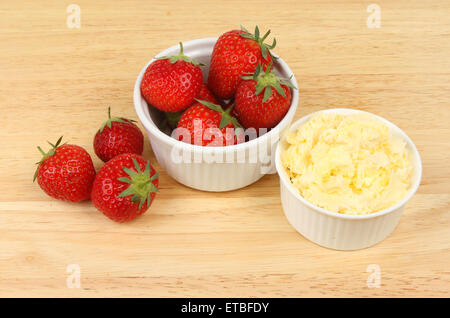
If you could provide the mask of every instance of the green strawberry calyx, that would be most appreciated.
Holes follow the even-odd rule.
[[[261,53],[263,57],[263,58],[267,60],[268,54],[273,58],[276,58],[272,55],[271,50],[275,48],[276,44],[276,39],[274,38],[272,43],[273,44],[269,45],[265,43],[264,42],[272,30],[268,30],[261,38],[260,35],[259,27],[255,25],[255,29],[254,34],[250,33],[246,28],[241,25],[241,31],[240,36],[249,39],[256,41],[259,45],[261,49]]]
[[[236,132],[236,136],[240,136],[239,135],[242,129],[242,127],[236,118],[231,115],[231,112],[234,107],[234,104],[229,107],[225,110],[219,105],[213,103],[208,101],[198,99],[194,99],[198,102],[212,110],[220,113],[221,115],[221,120],[219,125],[219,129],[222,129],[231,123],[234,127]]]
[[[179,121],[184,112],[184,109],[183,111],[173,112],[165,112],[166,118],[165,117],[166,122],[169,126],[169,127],[173,129],[177,127]]]
[[[47,141],[51,148],[48,152],[44,152],[40,146],[37,146],[37,148],[41,154],[42,155],[42,159],[38,162],[36,163],[37,167],[33,178],[33,182],[36,180],[39,168],[44,161],[48,158],[52,156],[56,153],[56,149],[64,144],[61,145],[62,140],[63,136],[61,136],[54,145],[52,142]]]
[[[117,179],[120,181],[129,184],[129,187],[120,193],[117,197],[125,197],[132,196],[130,200],[134,203],[139,203],[139,210],[145,202],[147,202],[147,206],[149,206],[152,200],[151,194],[159,191],[158,189],[152,182],[158,178],[160,174],[156,173],[150,176],[151,171],[149,162],[148,160],[144,171],[142,171],[137,161],[133,157],[133,164],[136,171],[123,166],[123,170],[127,173],[128,177],[121,177]]]
[[[281,85],[287,86],[291,88],[297,89],[291,82],[292,74],[290,78],[282,78],[277,76],[272,68],[271,61],[265,71],[263,69],[259,63],[256,68],[254,73],[245,73],[248,75],[242,76],[242,79],[247,80],[253,80],[257,82],[255,90],[255,96],[259,95],[264,89],[264,96],[262,102],[266,102],[272,95],[274,89],[282,96],[286,99],[286,95]]]
[[[180,50],[179,54],[178,55],[166,56],[160,57],[155,59],[167,59],[169,60],[171,64],[173,64],[181,60],[182,61],[186,61],[184,62],[190,63],[196,66],[204,66],[205,64],[197,62],[197,61],[183,54],[183,46],[182,42],[179,42]]]
[[[112,125],[112,122],[117,122],[126,123],[128,120],[128,122],[137,123],[135,122],[137,121],[124,118],[113,117],[113,119],[111,116],[110,107],[108,107],[108,120],[104,123],[103,124],[100,129],[100,133],[103,132],[103,131],[106,126],[111,129]]]

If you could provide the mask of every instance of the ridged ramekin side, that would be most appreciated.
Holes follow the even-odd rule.
[[[396,227],[402,215],[403,205],[390,213],[373,218],[361,219],[346,219],[321,213],[321,212],[301,203],[287,188],[282,181],[280,187],[281,199],[284,212],[290,224],[302,235],[313,242],[324,247],[339,250],[353,250],[362,249],[373,245],[385,239]]]

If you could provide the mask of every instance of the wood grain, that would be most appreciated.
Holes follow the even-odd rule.
[[[273,8],[273,1],[178,1],[176,7],[165,1],[75,1],[81,8],[81,29],[69,29],[66,24],[68,1],[19,1],[3,0],[0,4],[0,139],[0,296],[92,297],[107,296],[190,296],[260,297],[279,296],[450,296],[450,14],[450,1],[377,1],[381,8],[381,28],[373,29],[366,27],[368,1],[277,1]],[[271,28],[278,41],[276,51],[292,68],[298,80],[301,97],[296,119],[319,109],[345,106],[376,113],[397,124],[414,140],[422,156],[424,171],[422,185],[409,203],[398,227],[385,241],[365,250],[350,252],[333,251],[314,245],[293,230],[284,217],[280,203],[278,177],[271,175],[242,190],[216,194],[193,190],[176,183],[157,164],[147,139],[144,152],[161,174],[161,191],[147,215],[129,224],[115,224],[96,211],[90,203],[70,204],[50,199],[31,180],[39,155],[35,147],[64,134],[68,141],[81,145],[93,154],[92,137],[106,117],[106,106],[111,105],[114,114],[137,118],[133,108],[132,91],[138,71],[158,52],[179,42],[218,35],[241,24],[250,28],[257,24],[264,30]],[[77,263],[81,269],[81,288],[66,288],[66,267]],[[367,288],[367,268],[370,264],[378,264],[381,269],[381,288]],[[97,169],[102,164],[93,156]]]

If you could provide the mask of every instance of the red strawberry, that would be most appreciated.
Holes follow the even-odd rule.
[[[241,30],[234,30],[227,32],[220,36],[215,45],[212,54],[208,80],[208,86],[215,95],[223,99],[230,99],[234,96],[237,86],[241,80],[241,75],[247,72],[253,73],[260,62],[265,68],[272,60],[272,56],[270,50],[274,48],[276,44],[275,38],[272,45],[263,44],[269,34],[270,30],[261,38],[258,27],[255,28],[255,34],[249,33],[245,28],[241,27]]]
[[[133,154],[121,154],[108,161],[98,172],[93,185],[91,196],[92,201],[96,208],[112,220],[118,222],[123,222],[130,221],[142,214],[149,208],[158,190],[158,178],[159,176],[149,162],[139,155]]]
[[[207,85],[204,83],[202,83],[201,88],[197,94],[196,99],[199,100],[203,100],[208,101],[215,104],[219,104],[218,100],[215,97],[209,89]]]
[[[108,119],[99,130],[96,134],[94,140],[94,148],[95,152],[100,159],[105,162],[108,161],[117,155],[125,153],[132,153],[141,155],[143,151],[143,142],[144,138],[142,133],[138,127],[134,123],[135,121],[122,118],[111,118],[110,112],[110,108],[108,108]]]
[[[55,145],[49,142],[52,148],[46,154],[39,146],[38,149],[43,157],[41,161],[37,163],[38,165],[33,181],[37,179],[38,183],[42,190],[52,197],[62,200],[76,202],[86,200],[90,198],[90,194],[93,182],[96,174],[91,157],[86,150],[81,147],[75,145],[61,144],[62,137],[60,137]]]
[[[217,100],[207,87],[207,85],[202,82],[202,84],[200,90],[197,94],[196,99],[199,100],[203,100],[208,101],[215,104],[219,104]],[[169,127],[173,129],[177,127],[179,121],[184,111],[180,111],[180,112],[171,113],[165,112],[167,122],[169,126]],[[196,101],[193,102],[196,103]]]
[[[167,112],[175,112],[183,110],[190,106],[193,102],[198,93],[203,82],[202,72],[199,65],[203,65],[184,55],[182,43],[180,41],[180,53],[177,55],[159,58],[148,66],[144,74],[141,84],[141,92],[143,96],[148,103],[161,110]]]
[[[186,110],[180,119],[176,130],[175,131],[175,138],[188,143],[205,146],[223,146],[235,144],[237,143],[237,137],[236,139],[234,129],[241,127],[236,119],[230,115],[231,107],[226,111],[223,110],[221,106],[207,101],[198,100],[198,102]]]
[[[269,68],[264,72],[259,64],[257,68],[252,76],[244,76],[242,81],[237,88],[235,100],[235,111],[237,116],[245,128],[255,128],[258,132],[260,128],[265,128],[269,129],[277,125],[285,115],[289,109],[291,101],[291,93],[289,87],[296,88],[290,83],[289,79],[278,78],[273,71],[269,71]]]

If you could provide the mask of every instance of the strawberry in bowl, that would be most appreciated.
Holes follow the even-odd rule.
[[[236,73],[224,71],[219,82],[211,79],[225,69],[213,64],[215,50],[217,58],[221,58],[216,48],[218,38],[199,39],[183,43],[183,53],[198,62],[204,64],[202,68],[204,79],[208,79],[207,86],[217,102],[212,101],[213,109],[196,101],[180,112],[171,125],[168,126],[167,113],[149,103],[140,90],[148,67],[158,59],[153,59],[143,68],[136,81],[134,93],[134,101],[135,109],[142,124],[148,134],[152,149],[158,162],[169,175],[182,184],[197,189],[208,191],[228,191],[244,187],[256,181],[268,173],[273,173],[272,159],[280,134],[289,126],[297,109],[299,96],[298,91],[289,87],[290,99],[287,108],[283,108],[283,115],[276,115],[268,133],[251,138],[245,130],[242,138],[236,138],[237,130],[232,135],[222,134],[222,139],[212,134],[207,134],[220,144],[204,138],[198,143],[188,137],[181,142],[178,134],[172,134],[174,128],[180,126],[189,130],[196,118],[204,123],[208,122],[215,131],[220,130],[231,123],[221,124],[224,113],[238,121],[235,126],[232,122],[228,129],[235,129],[236,126],[244,126],[237,116],[235,99],[236,91],[241,82],[250,81],[241,77],[250,76],[246,73],[254,73],[260,63],[263,72],[268,68],[280,78],[284,78],[294,86],[298,85],[289,66],[280,58],[271,53],[269,45],[260,46],[261,39],[266,39],[268,34],[258,35],[259,30],[252,35],[255,39],[245,38],[238,34],[232,39],[239,41],[245,40],[247,44],[251,41],[253,49],[252,53],[256,58],[246,59],[251,67],[241,68],[242,63],[238,61],[234,64],[240,70]],[[179,50],[178,46],[173,46],[156,56],[169,56],[178,54]],[[224,87],[233,86],[232,92],[225,96],[219,86],[221,80]],[[204,137],[203,130],[199,129],[200,135]],[[238,56],[244,51],[235,51]],[[224,50],[223,44],[231,42],[225,41],[220,47]],[[207,100],[207,98],[196,98],[200,100]],[[274,87],[272,92],[278,93]],[[230,53],[230,58],[234,55]]]
[[[183,54],[183,46],[180,41],[180,50],[178,54],[158,58],[147,67],[140,86],[142,95],[148,103],[161,110],[167,112],[176,112],[184,110],[191,105],[201,88],[203,81],[202,71],[200,67],[202,64]]]
[[[271,62],[265,72],[259,64],[254,73],[246,76],[242,76],[243,81],[238,85],[235,98],[235,107],[234,112],[242,124],[247,128],[253,128],[259,131],[264,128],[269,129],[273,128],[278,124],[288,111],[291,104],[291,92],[290,88],[297,89],[288,79],[278,77],[270,67],[272,63]]]
[[[185,111],[179,120],[177,128],[175,132],[175,136],[178,140],[197,145],[206,146],[223,146],[237,144],[238,129],[242,127],[237,120],[230,114],[232,107],[225,110],[219,105],[214,103],[202,100],[197,100],[197,102]]]
[[[211,57],[211,61],[208,78],[208,86],[215,95],[223,99],[230,99],[234,97],[238,83],[240,83],[242,75],[249,72],[254,72],[257,66],[261,64],[265,68],[272,65],[272,55],[270,50],[274,48],[276,44],[276,40],[274,38],[272,45],[265,44],[264,42],[270,33],[270,29],[261,38],[258,26],[256,25],[254,35],[241,26],[241,30],[234,30],[227,32],[220,36],[215,44]]]

